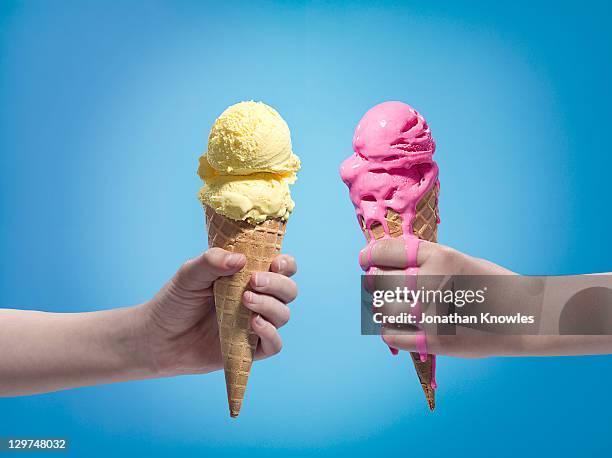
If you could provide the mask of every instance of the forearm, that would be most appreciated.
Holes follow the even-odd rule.
[[[83,386],[152,377],[153,372],[149,366],[139,325],[140,310],[137,306],[89,313],[49,313],[29,311],[0,309],[0,396],[12,396],[32,394]]]
[[[571,336],[568,335],[564,336],[528,336],[524,337],[524,344],[519,356],[568,356],[587,355],[612,354],[612,336],[606,335],[581,335]]]

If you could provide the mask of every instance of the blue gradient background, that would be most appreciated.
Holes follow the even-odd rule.
[[[325,454],[428,456],[585,456],[610,452],[611,357],[464,360],[440,357],[437,412],[429,414],[407,355],[394,358],[377,338],[359,336],[359,274],[356,255],[363,241],[337,167],[351,151],[352,130],[371,105],[390,99],[406,100],[427,117],[437,141],[442,184],[440,241],[529,275],[611,271],[610,214],[610,134],[612,11],[609,2],[461,2],[232,2],[160,1],[100,2],[0,1],[0,306],[77,312],[132,304],[149,299],[185,259],[205,249],[203,216],[197,198],[196,157],[205,149],[209,125],[226,106],[244,99],[263,100],[277,108],[292,128],[294,148],[304,163],[293,194],[298,207],[290,223],[285,248],[299,259],[301,295],[294,305],[292,321],[282,332],[286,347],[278,357],[256,364],[240,420],[228,419],[223,373],[93,387],[37,396],[0,400],[0,435],[67,436],[72,440],[72,456],[107,456],[111,453],[186,456]]]

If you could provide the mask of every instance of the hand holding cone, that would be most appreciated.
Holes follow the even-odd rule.
[[[430,191],[425,194],[417,204],[416,211],[416,215],[413,224],[413,232],[418,238],[432,242],[437,242],[438,202],[439,187],[437,182]],[[430,409],[432,412],[435,408],[435,402],[434,355],[427,355],[427,361],[421,361],[420,356],[418,352],[411,352],[412,361],[414,365]],[[403,233],[401,216],[392,210],[388,210],[386,219],[389,229],[389,235],[394,238],[401,237]],[[372,232],[376,240],[383,238],[385,234],[381,223],[376,223],[371,226]],[[361,227],[368,243],[370,240],[370,233],[363,227]]]
[[[245,267],[234,275],[220,278],[215,282],[213,288],[221,348],[224,366],[229,407],[231,417],[237,417],[240,411],[258,340],[258,336],[251,331],[250,321],[252,312],[242,305],[242,296],[247,289],[252,272],[268,271],[273,259],[280,252],[285,231],[286,221],[278,220],[268,220],[256,225],[241,221],[236,221],[218,214],[209,207],[205,207],[206,221],[208,231],[209,247],[219,247],[229,251],[245,254],[247,261]]]

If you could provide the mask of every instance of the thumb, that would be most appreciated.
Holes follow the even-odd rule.
[[[229,276],[241,270],[246,263],[246,258],[243,254],[230,252],[220,248],[215,247],[208,250],[199,256],[190,260],[183,264],[177,273],[175,280],[178,285],[188,290],[201,290],[210,288],[215,280],[222,276]]]

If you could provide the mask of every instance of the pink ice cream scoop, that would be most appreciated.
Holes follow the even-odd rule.
[[[369,232],[367,275],[374,273],[376,267],[371,265],[371,249],[377,241],[371,227],[378,223],[383,227],[385,239],[391,237],[386,215],[389,209],[400,215],[402,223],[402,237],[405,243],[407,260],[406,279],[411,284],[416,286],[417,256],[420,240],[414,235],[413,226],[417,211],[417,204],[434,186],[438,186],[438,168],[433,158],[436,146],[426,121],[416,110],[403,102],[391,101],[379,104],[369,110],[363,117],[356,128],[353,139],[354,154],[343,162],[340,169],[341,178],[349,188],[350,197],[355,209],[360,226]],[[424,363],[427,359],[426,337],[423,330],[417,334],[417,359]],[[431,357],[431,388],[435,391],[435,356]],[[435,404],[432,398],[429,406],[433,410]]]
[[[393,101],[379,104],[369,110],[360,121],[355,131],[353,142],[354,154],[344,161],[340,170],[341,177],[349,188],[350,196],[360,222],[369,230],[374,222],[380,223],[389,234],[385,217],[389,208],[401,215],[405,226],[403,234],[412,234],[412,224],[416,211],[416,203],[437,183],[438,168],[432,157],[435,150],[435,143],[425,119],[413,108],[401,102]]]
[[[401,102],[392,101],[379,104],[369,110],[360,121],[354,133],[353,146],[355,153],[369,160],[376,161],[387,161],[404,156],[423,152],[431,156],[435,150],[435,143],[432,137],[431,132],[425,120],[418,112],[408,105]]]

